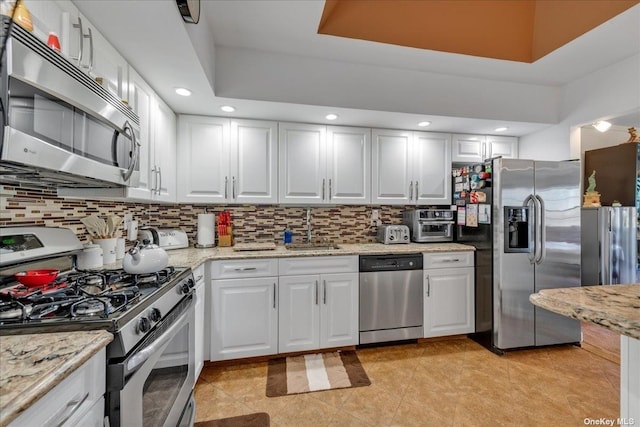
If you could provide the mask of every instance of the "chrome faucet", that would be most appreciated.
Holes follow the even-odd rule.
[[[311,209],[307,207],[306,214],[306,225],[307,237],[307,241],[308,243],[312,243],[312,239],[311,220]]]

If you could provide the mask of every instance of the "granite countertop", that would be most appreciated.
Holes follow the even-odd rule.
[[[630,285],[593,286],[553,289],[545,289],[529,296],[533,304],[559,314],[576,319],[591,322],[630,337],[640,339],[640,284],[628,284]]]
[[[0,336],[0,426],[7,425],[108,344],[114,337],[106,331],[98,330],[93,331],[36,334],[26,335]]]
[[[205,249],[192,248],[171,250],[167,251],[169,258],[169,265],[195,268],[204,262],[210,260],[238,259],[297,257],[359,255],[392,254],[436,252],[471,251],[476,249],[472,246],[455,243],[417,243],[386,245],[379,243],[353,244],[344,244],[338,243],[339,249],[329,250],[288,250],[283,245],[279,245],[273,250],[241,251],[236,251],[231,247],[217,247]]]

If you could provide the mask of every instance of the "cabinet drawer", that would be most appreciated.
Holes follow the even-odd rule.
[[[278,276],[278,263],[276,259],[249,259],[247,260],[229,260],[213,261],[211,268],[211,279],[227,279],[240,278],[255,277]]]
[[[429,253],[424,253],[424,262],[423,269],[436,268],[465,267],[474,267],[474,251],[465,251],[463,252],[451,252]]]
[[[358,272],[358,256],[326,256],[324,257],[313,257],[283,258],[279,259],[279,276],[294,275],[334,273],[343,273]]]
[[[95,355],[36,402],[10,424],[10,427],[27,426],[67,426],[84,425],[79,423],[104,396],[106,379],[105,374],[106,352],[103,348]]]

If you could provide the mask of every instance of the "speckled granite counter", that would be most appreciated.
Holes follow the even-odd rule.
[[[534,304],[553,312],[572,318],[591,322],[630,337],[640,339],[640,283],[631,285],[594,286],[554,289],[546,289],[530,296],[530,301]]]
[[[108,344],[114,338],[110,333],[101,330],[95,331],[56,333],[7,336],[0,336],[0,426],[5,426],[19,415]]]
[[[475,251],[473,246],[454,243],[430,243],[420,244],[416,243],[387,245],[378,243],[356,244],[338,244],[339,249],[329,250],[289,250],[280,244],[273,250],[245,251],[234,251],[232,247],[218,247],[206,249],[200,249],[192,248],[166,251],[169,255],[169,265],[178,266],[186,266],[194,268],[208,260],[235,259],[293,257],[328,256],[355,255],[392,254],[435,252],[464,251]]]

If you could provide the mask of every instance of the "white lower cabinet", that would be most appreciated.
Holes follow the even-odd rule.
[[[197,379],[204,365],[204,361],[206,358],[205,350],[206,346],[205,323],[205,265],[203,264],[193,270],[195,281],[195,294],[196,298],[195,311],[195,367],[196,367],[195,374]]]
[[[269,277],[254,277],[259,268],[252,265],[252,260],[246,261],[212,261],[211,324],[210,339],[211,337],[210,360],[215,361],[277,354],[278,314],[277,297],[278,277],[274,275]],[[276,260],[266,260],[269,262],[277,267]],[[256,260],[255,263],[264,264],[265,260]]]
[[[424,338],[472,333],[475,329],[474,269],[473,264],[473,252],[455,253],[424,254]]]
[[[279,279],[279,325],[278,352],[282,353],[354,345],[358,344],[358,288],[357,257],[320,257],[316,258],[282,259],[279,269],[284,273],[289,272],[304,273],[289,276],[281,275]],[[324,273],[331,270],[342,271],[334,273]]]
[[[9,425],[10,427],[53,426],[93,426],[98,427],[104,425],[104,399],[106,379],[105,373],[106,359],[106,350],[102,349],[45,395],[32,405]]]

